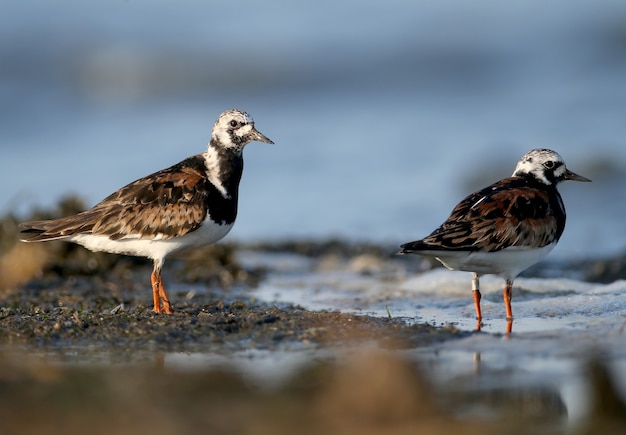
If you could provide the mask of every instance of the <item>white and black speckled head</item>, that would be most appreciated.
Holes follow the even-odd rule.
[[[547,149],[533,149],[524,155],[517,164],[512,176],[525,177],[530,176],[542,183],[548,185],[554,185],[562,181],[567,180],[590,182],[591,180],[568,170],[563,159],[557,152]]]
[[[273,144],[271,140],[256,130],[254,126],[254,120],[249,114],[243,111],[234,109],[230,109],[223,112],[218,118],[213,128],[211,142],[215,146],[230,149],[234,149],[241,152],[245,145],[253,141],[263,142]]]

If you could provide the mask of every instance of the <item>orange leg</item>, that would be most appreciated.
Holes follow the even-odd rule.
[[[503,297],[505,305],[506,314],[507,320],[508,321],[512,322],[513,318],[511,306],[511,298],[512,284],[513,284],[512,280],[508,279],[507,278],[506,283],[503,292]]]
[[[159,284],[159,294],[161,302],[163,306],[163,312],[166,314],[172,314],[173,310],[166,292],[161,280]]]
[[[156,313],[161,313],[159,290],[160,278],[154,270],[151,276],[151,281],[153,293],[153,311]]]
[[[479,288],[479,276],[473,272],[472,288],[473,292],[473,296],[475,307],[476,312],[477,324],[476,330],[479,331],[481,330],[482,315],[480,303],[481,299],[481,294]]]
[[[173,310],[166,292],[164,287],[162,281],[160,270],[162,262],[155,261],[155,265],[151,277],[151,281],[153,293],[153,312],[158,313],[172,314]]]

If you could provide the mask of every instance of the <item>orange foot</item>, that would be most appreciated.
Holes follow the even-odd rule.
[[[153,292],[153,312],[158,313],[172,314],[173,310],[166,292],[164,287],[162,281],[161,277],[159,273],[153,272],[151,276],[151,280]]]

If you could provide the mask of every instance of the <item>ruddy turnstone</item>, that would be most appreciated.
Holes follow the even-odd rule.
[[[209,245],[223,238],[232,228],[237,214],[238,190],[243,168],[242,150],[249,142],[256,141],[274,144],[271,140],[256,130],[251,115],[239,110],[227,110],[220,115],[213,127],[211,138],[206,152],[188,158],[175,165],[137,180],[118,190],[88,210],[75,215],[53,220],[35,221],[22,223],[23,233],[31,234],[22,241],[31,242],[55,240],[65,240],[79,244],[93,251],[101,251],[151,258],[154,263],[151,279],[155,312],[171,314],[173,310],[162,282],[161,271],[166,255],[186,249]]]
[[[561,155],[549,149],[534,149],[525,154],[517,164],[512,176],[501,180],[468,196],[455,207],[446,221],[426,238],[402,245],[400,254],[418,254],[435,258],[450,270],[467,271],[473,273],[472,288],[479,330],[482,317],[480,303],[479,277],[483,274],[494,274],[502,276],[506,281],[503,294],[509,328],[512,322],[511,297],[512,284],[517,275],[543,258],[555,247],[564,230],[566,219],[565,207],[557,188],[558,183],[565,180],[589,182],[590,180],[567,169]]]

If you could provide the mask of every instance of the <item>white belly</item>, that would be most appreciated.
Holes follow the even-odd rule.
[[[142,239],[130,237],[118,240],[111,240],[108,236],[85,234],[81,234],[70,237],[68,240],[81,245],[90,250],[145,257],[152,259],[162,259],[169,254],[191,248],[197,248],[212,244],[218,241],[227,235],[232,228],[234,224],[224,225],[218,225],[211,221],[207,221],[200,227],[196,230],[183,236],[171,239]]]
[[[519,273],[533,265],[539,261],[544,257],[554,248],[555,244],[551,244],[544,247],[535,249],[521,248],[508,248],[500,251],[492,252],[447,252],[443,254],[440,252],[433,256],[447,268],[453,270],[458,270],[472,272],[479,274],[494,274],[509,278],[515,278]]]

